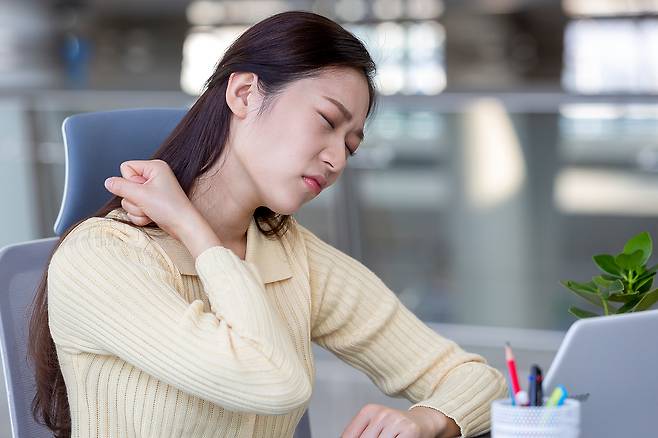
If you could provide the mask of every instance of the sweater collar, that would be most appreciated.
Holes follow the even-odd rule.
[[[245,261],[255,265],[264,283],[269,283],[284,280],[292,277],[292,272],[289,260],[281,242],[275,238],[269,238],[261,233],[257,227],[256,220],[252,216],[247,233],[247,244]],[[181,274],[190,275],[198,275],[195,266],[195,260],[183,244],[159,228],[153,228],[143,227],[142,229],[157,241],[179,270]],[[117,208],[108,213],[106,217],[129,220],[123,208]]]

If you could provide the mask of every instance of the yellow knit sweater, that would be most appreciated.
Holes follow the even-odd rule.
[[[183,244],[159,229],[134,228],[111,218],[126,218],[124,209],[116,209],[103,218],[91,218],[78,225],[57,249],[48,268],[49,324],[67,389],[72,414],[72,437],[290,437],[309,403],[315,376],[311,342],[316,343],[367,375],[385,394],[406,398],[417,406],[431,407],[455,419],[465,437],[489,430],[491,401],[506,395],[505,379],[480,356],[466,352],[454,342],[435,333],[406,308],[383,282],[362,264],[319,239],[296,221],[281,241],[260,234],[253,219],[248,230],[245,261],[223,246],[209,247],[194,260]]]

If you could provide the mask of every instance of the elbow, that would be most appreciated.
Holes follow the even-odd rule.
[[[267,415],[275,415],[286,414],[296,410],[308,404],[312,394],[312,387],[305,373],[297,374],[293,378],[283,379],[280,383],[266,389],[266,397],[261,404],[259,413]]]
[[[247,338],[243,348],[234,348],[237,353],[228,370],[220,357],[212,367],[212,379],[215,389],[213,402],[230,410],[263,415],[279,415],[294,411],[308,403],[312,393],[312,384],[302,360],[297,357],[294,349],[276,348],[272,344],[264,342],[255,342]],[[242,337],[236,340],[246,340]]]
[[[260,404],[260,414],[271,415],[287,414],[307,404],[312,396],[312,386],[302,361],[293,353],[280,356],[275,359],[270,355],[264,355],[267,366],[258,370],[252,370],[251,377],[264,382],[257,392],[265,395]]]
[[[312,393],[312,386],[307,375],[303,369],[291,368],[273,368],[268,371],[262,369],[256,370],[244,370],[234,381],[243,382],[232,395],[224,392],[226,388],[226,375],[218,377],[218,382],[216,396],[212,402],[230,410],[261,415],[278,415],[290,413],[309,403]]]

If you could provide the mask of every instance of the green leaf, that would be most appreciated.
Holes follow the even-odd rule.
[[[592,257],[594,261],[601,270],[606,273],[613,275],[620,278],[622,273],[620,267],[616,264],[615,259],[612,255],[604,254],[600,254]]]
[[[646,273],[656,272],[658,269],[658,264],[656,264],[650,267],[645,270]]]
[[[641,300],[642,296],[638,294],[634,294],[636,295],[636,297],[626,302],[623,306],[618,309],[616,313],[620,314],[623,313],[631,312],[635,305]]]
[[[629,255],[630,254],[622,253],[615,257],[615,262],[621,269],[626,270],[636,270],[644,264],[642,261],[644,254],[642,251],[638,250]]]
[[[606,279],[602,276],[594,276],[593,278],[592,276],[592,281],[597,287],[597,289],[606,288],[610,286],[613,282],[615,280],[610,280]]]
[[[655,269],[653,270],[645,271],[641,272],[637,279],[635,280],[638,282],[650,277],[651,277],[657,274],[656,273]]]
[[[600,296],[606,297],[611,294],[616,293],[620,293],[624,291],[624,285],[621,280],[615,280],[613,281],[607,280],[601,276],[593,277],[592,281],[597,285]]]
[[[648,282],[642,285],[641,287],[637,288],[637,292],[640,293],[645,293],[649,291],[652,288],[654,277],[650,278]]]
[[[583,284],[571,281],[562,281],[561,284],[569,289],[576,294],[585,299],[591,303],[600,307],[603,307],[602,301],[600,296],[595,292],[597,290],[594,287],[590,288],[588,284]]]
[[[622,281],[620,280],[615,280],[607,291],[611,294],[614,293],[622,293],[624,290],[624,285]]]
[[[648,277],[641,280],[636,284],[634,285],[634,289],[639,292],[647,292],[651,287],[655,274],[655,272],[648,276]]]
[[[635,298],[638,298],[640,294],[636,293],[618,293],[616,294],[611,294],[608,298],[609,301],[617,302],[621,302],[625,303]]]
[[[648,260],[651,255],[652,251],[652,241],[650,235],[646,232],[642,232],[633,237],[625,244],[623,253],[627,255],[631,255],[638,251],[642,252],[642,257],[640,258],[639,265],[644,265]]]
[[[580,283],[575,281],[569,280],[564,280],[559,282],[564,286],[573,290],[575,288],[586,291],[596,293],[598,289],[596,285],[591,281],[584,283]]]
[[[632,311],[636,312],[646,310],[652,307],[655,302],[658,301],[658,289],[655,289],[650,292],[644,293],[640,301],[634,306]]]
[[[576,307],[574,306],[570,306],[568,310],[571,314],[579,318],[584,318],[600,316],[592,312],[587,311]]]

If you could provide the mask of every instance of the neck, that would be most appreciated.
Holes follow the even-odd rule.
[[[195,180],[191,193],[190,199],[192,203],[205,219],[214,231],[217,236],[224,244],[238,246],[246,243],[246,235],[251,219],[258,204],[257,199],[250,185],[244,182],[250,180],[249,176],[239,171],[239,166],[232,166],[228,159],[223,163],[218,163],[223,160],[221,158],[216,165],[206,173]]]

